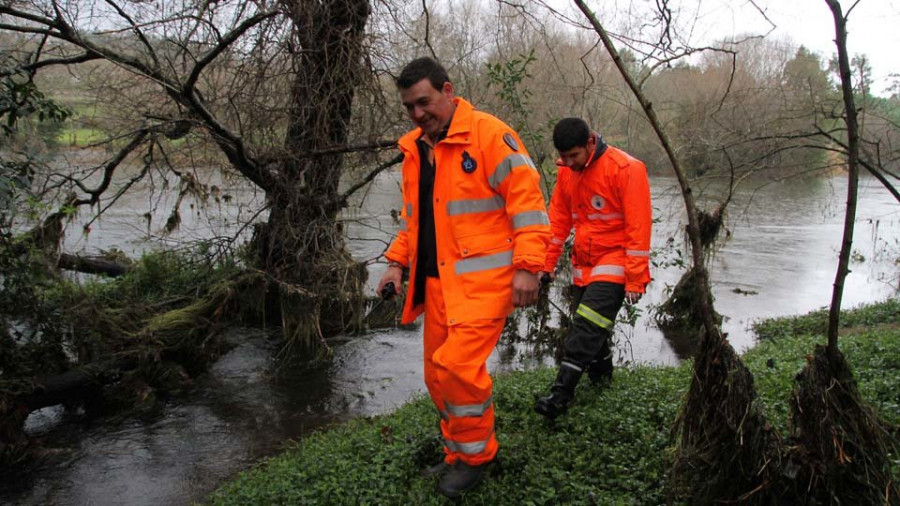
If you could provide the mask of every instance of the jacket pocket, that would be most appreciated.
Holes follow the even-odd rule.
[[[492,231],[477,231],[469,235],[457,238],[457,243],[461,259],[467,259],[473,257],[486,255],[513,248],[513,240],[511,235],[505,230],[494,230]]]

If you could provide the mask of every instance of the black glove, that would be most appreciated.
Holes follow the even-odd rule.
[[[396,293],[395,286],[394,282],[389,282],[384,285],[382,289],[380,294],[383,300],[388,301],[392,299]]]

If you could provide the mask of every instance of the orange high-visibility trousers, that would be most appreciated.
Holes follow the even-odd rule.
[[[486,361],[497,343],[505,323],[505,319],[490,319],[470,321],[451,326],[447,324],[446,308],[439,278],[428,277],[426,281],[424,312],[424,379],[430,395],[441,416],[441,428],[444,441],[445,462],[452,464],[460,459],[470,465],[479,465],[493,460],[498,448],[494,432],[494,409],[492,399],[492,380],[487,370]]]

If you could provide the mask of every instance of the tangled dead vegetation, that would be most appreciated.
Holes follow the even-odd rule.
[[[680,436],[670,481],[672,497],[677,500],[688,498],[695,504],[733,503],[750,504],[768,504],[768,489],[776,472],[779,456],[779,439],[763,416],[752,375],[727,341],[723,338],[704,338],[702,347],[694,362],[692,382],[676,425]]]
[[[840,351],[819,345],[811,356],[807,356],[807,366],[797,376],[795,389],[791,399],[792,419],[792,444],[785,467],[784,477],[787,484],[784,488],[797,498],[809,504],[900,504],[897,484],[892,480],[891,455],[897,455],[900,450],[887,425],[862,399],[850,366]]]

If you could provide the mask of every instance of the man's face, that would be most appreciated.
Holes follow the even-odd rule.
[[[560,151],[559,156],[563,165],[568,167],[576,171],[580,171],[585,168],[595,148],[596,143],[594,138],[592,135],[585,146],[577,146],[565,151]]]
[[[436,89],[426,77],[407,89],[400,89],[401,100],[410,118],[416,126],[421,127],[425,134],[435,139],[439,132],[445,128],[449,123],[454,111],[452,83],[445,82],[441,90]]]

